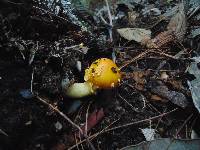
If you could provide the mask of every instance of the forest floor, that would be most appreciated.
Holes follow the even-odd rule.
[[[66,14],[59,3],[60,9],[58,13],[51,7],[36,1],[17,0],[13,2],[5,0],[0,3],[0,132],[0,150],[45,150],[84,149],[119,149],[130,145],[134,145],[150,139],[164,138],[193,139],[192,133],[200,134],[200,125],[199,111],[195,107],[200,107],[194,100],[193,94],[190,90],[188,83],[196,78],[188,69],[195,60],[191,58],[199,56],[200,44],[200,37],[195,31],[200,28],[199,19],[199,8],[194,9],[186,8],[186,4],[175,1],[150,2],[117,4],[112,1],[107,6],[105,0],[102,5],[98,3],[91,4],[91,11],[97,5],[103,9],[97,13],[88,13],[78,9]],[[118,87],[108,90],[100,90],[94,95],[83,98],[75,99],[67,97],[63,92],[61,84],[64,80],[68,79],[73,82],[84,82],[85,69],[94,61],[100,58],[109,58],[115,61],[119,67],[122,75],[122,81]],[[78,132],[77,126],[84,130],[85,136]],[[73,13],[78,16],[79,20],[73,18]],[[200,67],[196,62],[196,70]]]

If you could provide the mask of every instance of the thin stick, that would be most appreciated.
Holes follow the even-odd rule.
[[[135,109],[132,104],[131,104],[124,98],[119,94],[117,95],[130,106],[133,110],[134,112],[135,110]]]
[[[155,128],[153,129],[156,131],[163,117],[162,115],[159,119],[157,124]],[[154,137],[153,133],[150,139],[152,140]],[[165,113],[166,108],[164,111]]]
[[[123,65],[120,67],[120,70],[134,62],[143,57],[147,54],[153,51],[154,51],[154,49],[152,50],[148,50],[144,52],[141,53],[135,57],[131,60],[127,62]]]
[[[108,128],[112,125],[120,119],[118,119],[114,121],[102,130],[101,131],[90,136],[88,138],[92,140],[100,134],[102,133]],[[83,140],[78,142],[77,144],[72,146],[73,147],[68,148],[68,150],[72,150],[73,149],[79,145],[85,142],[87,140],[85,139]]]
[[[22,51],[20,49],[19,51],[24,61],[26,59]]]
[[[133,122],[119,126],[108,129],[103,130],[88,137],[88,139],[94,138],[101,134],[117,129],[133,125],[141,123],[148,122],[151,120],[155,120],[155,119],[169,115],[171,113],[176,111],[177,110],[179,109],[177,108],[175,109],[174,109],[170,111],[157,116],[156,116],[146,119],[134,122]],[[74,149],[77,145],[75,145],[69,148],[67,149],[70,150]],[[78,144],[77,142],[78,145],[83,143],[84,141],[85,143],[86,139],[82,141],[81,140]]]
[[[110,27],[109,30],[110,41],[113,42],[112,29],[113,25],[111,12],[109,6],[108,2],[109,1],[105,0],[107,8],[109,20]]]
[[[86,116],[86,120],[85,129],[85,133],[87,136],[88,126],[88,118],[89,110],[91,103],[92,102],[90,102],[87,109]]]
[[[44,104],[45,104],[60,115],[65,119],[73,126],[79,130],[82,135],[83,133],[83,132],[81,128],[76,124],[68,117],[63,113],[51,104],[50,104],[40,97],[38,96],[35,97],[42,102]]]
[[[38,96],[35,97],[42,102],[44,104],[45,104],[60,115],[65,119],[73,126],[78,129],[81,134],[86,138],[86,140],[91,147],[92,150],[95,150],[94,146],[92,144],[89,140],[87,136],[88,135],[85,135],[81,128],[76,124],[68,117],[62,112],[57,108],[55,107],[51,104],[50,104],[40,97]]]
[[[36,44],[36,48],[32,48],[31,51],[29,61],[29,65],[31,65],[34,60],[36,52],[37,52],[39,47],[38,42],[37,40]]]
[[[175,135],[175,139],[177,137],[179,133],[189,120],[192,118],[193,114],[191,114],[184,122],[178,130]]]
[[[152,53],[156,53],[170,58],[175,59],[176,59],[174,56],[167,54],[163,52],[158,52],[160,51],[156,52],[158,51],[152,51]]]
[[[110,26],[106,21],[100,13],[100,17],[104,24],[108,26]]]
[[[113,27],[112,18],[111,12],[109,6],[109,5],[107,0],[105,0],[108,12],[109,19],[111,27],[112,25]]]
[[[150,49],[152,50],[148,50],[146,51],[141,53],[132,59],[128,61],[123,65],[120,67],[120,70],[134,62],[138,60],[139,59],[140,59],[149,53],[154,53],[162,55],[168,57],[172,59],[179,59],[173,56],[160,51],[155,51],[155,49]]]
[[[33,85],[34,73],[34,68],[31,75],[31,87],[30,88],[32,94],[33,91]]]
[[[6,136],[8,136],[8,134],[1,129],[0,128],[0,133]]]
[[[106,132],[107,132],[121,128],[126,127],[137,124],[150,121],[150,120],[154,120],[158,118],[162,117],[171,113],[177,110],[177,109],[178,108],[174,109],[166,113],[164,113],[160,115],[156,116],[146,119],[135,122],[133,122],[119,126],[111,128],[105,131]]]
[[[25,3],[17,3],[7,0],[6,0],[2,2],[7,3],[8,3],[16,5],[23,5]]]
[[[75,142],[77,143],[78,141],[76,133],[74,136],[75,138]],[[77,149],[79,150],[79,146],[77,145]]]

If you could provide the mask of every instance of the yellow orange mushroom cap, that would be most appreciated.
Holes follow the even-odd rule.
[[[92,83],[95,87],[103,89],[107,89],[115,87],[118,85],[121,79],[121,75],[120,70],[115,63],[111,60],[107,58],[102,58],[93,62],[89,68],[85,70],[85,74],[84,79],[87,83],[88,82]]]

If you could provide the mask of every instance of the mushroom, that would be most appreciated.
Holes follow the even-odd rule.
[[[119,85],[121,79],[121,75],[120,70],[115,63],[111,60],[107,58],[102,58],[93,62],[89,68],[85,70],[85,74],[84,78],[85,82],[83,83],[74,83],[66,88],[64,88],[64,92],[68,97],[75,98],[79,98],[95,94],[98,89],[110,89],[115,87]]]

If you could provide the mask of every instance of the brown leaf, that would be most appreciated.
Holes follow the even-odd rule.
[[[160,96],[154,94],[150,96],[152,97],[150,99],[153,101],[159,101],[163,102],[167,102],[169,101],[165,99],[160,97]]]
[[[145,79],[150,73],[150,71],[135,71],[131,73],[127,73],[125,74],[125,78],[132,78],[135,82],[135,88],[138,90],[143,91],[144,89],[144,87],[146,83],[146,79]]]
[[[126,77],[131,78],[133,78],[137,85],[138,84],[144,85],[146,82],[146,81],[145,77],[149,75],[151,73],[148,71],[135,71],[131,73],[127,73],[126,76]]]
[[[178,80],[169,80],[168,83],[170,83],[174,89],[179,90],[183,90],[184,88],[183,83],[182,85],[182,81]]]

